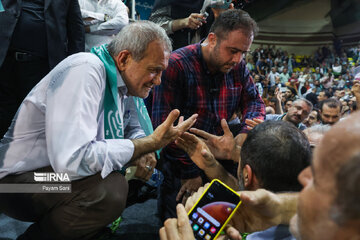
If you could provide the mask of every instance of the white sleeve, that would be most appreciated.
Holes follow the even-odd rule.
[[[110,36],[118,33],[122,28],[123,27],[129,23],[129,21],[127,9],[125,5],[122,1],[117,1],[116,6],[116,15],[114,16],[109,20],[105,22],[99,24],[91,25],[90,28],[90,33],[101,35],[106,35]]]
[[[131,159],[134,149],[134,145],[130,140],[122,139],[107,139],[97,138],[97,134],[99,126],[99,120],[103,107],[103,98],[105,86],[105,68],[90,62],[85,64],[75,65],[68,67],[60,74],[54,77],[47,91],[46,124],[46,140],[49,158],[51,165],[56,172],[67,172],[72,180],[95,174],[100,171],[103,179],[114,170],[119,170]]]

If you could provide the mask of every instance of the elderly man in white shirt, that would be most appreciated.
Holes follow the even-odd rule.
[[[160,84],[161,73],[167,67],[171,49],[171,43],[164,30],[155,24],[147,21],[140,21],[126,26],[109,45],[103,45],[94,49],[92,53],[78,53],[67,58],[60,63],[36,85],[22,103],[8,131],[0,142],[0,211],[16,219],[34,222],[21,237],[25,239],[89,239],[94,237],[100,230],[119,216],[125,207],[128,189],[128,185],[123,175],[119,172],[124,166],[135,165],[148,172],[142,177],[148,178],[156,164],[154,151],[172,142],[196,122],[196,114],[185,121],[181,117],[177,126],[172,125],[180,114],[178,110],[172,110],[165,122],[152,132],[148,117],[142,98],[146,97],[153,86]],[[5,183],[34,183],[34,172],[45,172],[65,173],[71,180],[72,193],[1,193],[1,185]]]
[[[97,46],[104,44],[109,43],[122,28],[129,23],[128,9],[124,3],[120,0],[79,0],[79,3],[83,20],[85,25],[85,50],[90,51],[92,47]]]

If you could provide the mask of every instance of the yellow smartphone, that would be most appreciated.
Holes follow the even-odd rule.
[[[241,205],[240,195],[218,179],[214,179],[205,191],[197,202],[188,213],[190,223],[194,233],[195,239],[200,240],[213,240],[217,238],[220,234],[227,223],[231,218],[237,209]]]

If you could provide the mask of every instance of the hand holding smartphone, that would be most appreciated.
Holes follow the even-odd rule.
[[[240,205],[241,204],[240,195],[219,180],[214,179],[202,195],[195,205],[191,209],[188,214],[190,220],[190,224],[193,230],[195,239],[201,240],[199,239],[211,240],[216,239],[232,216]]]

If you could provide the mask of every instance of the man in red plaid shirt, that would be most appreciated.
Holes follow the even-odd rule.
[[[187,46],[173,52],[170,58],[168,68],[163,72],[162,83],[154,89],[152,115],[153,124],[155,128],[164,121],[171,110],[177,108],[186,119],[194,113],[198,113],[199,115],[192,131],[196,134],[204,138],[212,152],[226,170],[236,175],[239,147],[245,139],[248,130],[244,120],[256,118],[265,119],[265,106],[246,67],[244,56],[250,49],[253,39],[257,32],[257,24],[246,12],[237,9],[223,12],[215,21],[206,39],[200,43]],[[161,188],[159,200],[159,209],[162,218],[176,217],[176,202],[184,202],[191,193],[195,191],[202,185],[207,182],[205,175],[190,159],[186,153],[181,150],[173,143],[163,149],[160,160],[165,178]],[[236,123],[236,130],[232,135],[227,123],[231,120]],[[242,121],[233,117],[238,111],[242,114]]]

